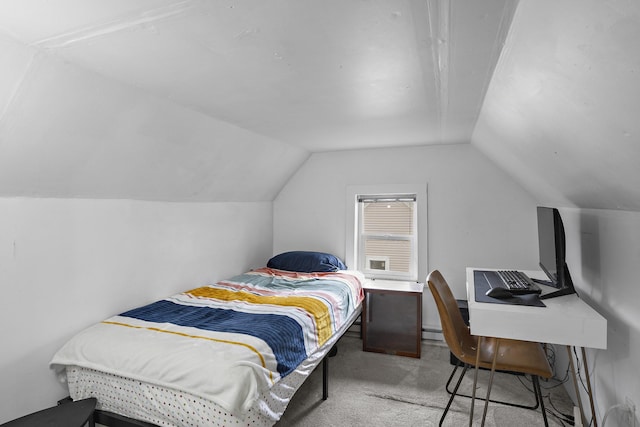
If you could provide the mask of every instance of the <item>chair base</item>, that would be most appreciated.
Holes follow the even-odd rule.
[[[485,401],[485,406],[481,424],[484,426],[487,410],[487,406],[488,402],[496,403],[519,408],[535,410],[540,406],[543,417],[545,427],[548,427],[548,422],[544,405],[542,393],[538,376],[532,376],[535,400],[535,404],[530,406],[496,400],[489,399],[492,384],[494,371],[492,370],[486,398],[477,397],[477,399]],[[467,397],[472,399],[470,415],[470,426],[473,415],[473,404],[476,398],[475,396],[470,396],[462,394],[456,394],[467,371],[471,365],[462,363],[462,365],[458,364],[454,367],[445,387],[446,391],[450,394],[450,398],[440,419],[439,425],[441,427],[454,399],[457,396]],[[457,369],[462,366],[463,370],[452,392],[448,389]],[[474,380],[474,392],[475,390],[477,376],[477,368]]]
[[[535,398],[535,403],[532,405],[521,404],[510,402],[498,400],[490,399],[489,401],[492,403],[496,403],[518,408],[534,410],[538,408],[540,403],[538,396],[535,392],[534,394]],[[448,394],[452,394],[454,392],[449,389],[453,378],[457,370],[461,366],[465,364],[457,359],[459,363],[455,365],[446,384],[445,388]],[[459,396],[471,399],[472,396],[464,394],[456,394]],[[517,375],[525,375],[520,373],[513,373],[506,371],[495,371]],[[476,397],[476,399],[485,400],[485,399],[480,397]],[[472,366],[468,365],[467,368]]]

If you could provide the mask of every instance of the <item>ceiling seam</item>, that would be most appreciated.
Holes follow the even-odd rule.
[[[161,21],[185,14],[194,7],[192,0],[184,0],[171,5],[149,10],[139,13],[140,17],[129,16],[113,20],[57,35],[40,40],[31,43],[31,46],[39,47],[45,49],[53,49],[66,47],[75,43],[100,37],[123,31],[130,28]]]
[[[486,99],[493,77],[500,65],[503,51],[507,45],[507,38],[510,32],[513,21],[518,10],[519,0],[513,2],[505,2],[500,19],[499,25],[495,40],[493,44],[492,59],[493,68],[487,69],[482,89],[482,101],[479,106],[471,133],[470,142],[473,143],[475,134],[475,130],[483,110]],[[498,42],[502,39],[502,43]]]
[[[498,65],[503,49],[506,44],[509,31],[519,3],[519,0],[513,3],[511,2],[506,2],[502,10],[499,26],[493,46],[492,56],[493,60],[491,62],[495,67],[488,69],[482,89],[485,96],[487,92],[494,73]],[[502,39],[502,43],[498,42]]]
[[[0,112],[0,127],[1,129],[4,125],[8,116],[9,112],[15,103],[18,97],[21,90],[24,86],[28,76],[32,73],[34,63],[39,52],[31,53],[31,56],[22,73],[19,79],[14,86],[8,98],[4,107]]]
[[[438,107],[437,111],[439,127],[440,140],[442,140],[447,125],[449,105],[449,51],[451,8],[450,0],[428,0],[427,5],[432,43],[434,43],[434,48],[431,49],[433,57],[434,71]]]

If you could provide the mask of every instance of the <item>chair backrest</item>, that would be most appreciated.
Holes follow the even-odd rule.
[[[475,358],[477,340],[470,333],[469,328],[465,323],[460,312],[457,302],[448,284],[441,274],[438,270],[434,270],[427,278],[428,285],[434,298],[439,314],[445,340],[451,351],[454,355],[464,362],[468,363]]]

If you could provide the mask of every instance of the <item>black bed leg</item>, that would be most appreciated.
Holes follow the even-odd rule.
[[[323,394],[322,398],[323,400],[327,400],[328,396],[328,357],[323,358]]]
[[[323,395],[322,399],[327,401],[328,395],[328,359],[337,355],[337,344],[326,355],[323,360]]]

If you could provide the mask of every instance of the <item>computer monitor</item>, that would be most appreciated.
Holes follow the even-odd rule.
[[[576,293],[565,259],[566,248],[564,226],[558,209],[547,207],[537,207],[538,232],[539,254],[539,265],[549,279],[549,281],[539,281],[542,283],[557,288],[558,290],[541,296],[540,299],[546,299],[558,296]]]

